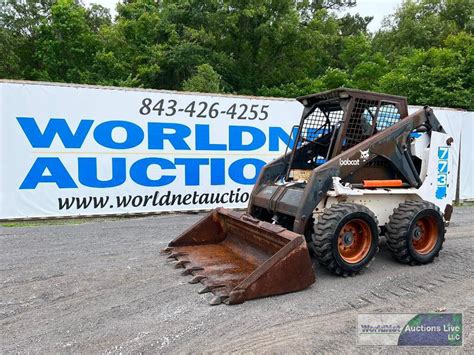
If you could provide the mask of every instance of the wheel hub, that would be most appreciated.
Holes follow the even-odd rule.
[[[345,247],[351,246],[354,240],[354,236],[352,232],[346,232],[343,237],[343,242]]]
[[[430,216],[423,216],[417,220],[413,230],[411,238],[412,240],[412,244],[416,252],[422,255],[427,254],[432,251],[436,244],[438,236],[438,229],[434,217]]]
[[[413,239],[417,241],[421,239],[422,238],[422,234],[423,234],[421,229],[418,225],[417,227],[415,227],[413,234]]]
[[[338,236],[338,250],[341,257],[346,263],[357,263],[364,259],[369,252],[372,240],[372,234],[369,226],[367,222],[361,219],[353,219],[348,222],[342,227]]]

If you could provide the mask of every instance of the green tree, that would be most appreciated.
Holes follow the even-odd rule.
[[[295,2],[297,8],[301,15],[303,20],[311,19],[319,10],[326,10],[339,11],[347,7],[352,7],[356,5],[356,0],[297,0]]]
[[[112,18],[111,20],[110,10],[101,5],[97,4],[91,4],[91,6],[86,9],[86,18],[90,28],[95,32],[99,31],[101,27],[112,24]]]
[[[354,5],[355,1],[331,0],[135,0],[117,3],[117,17],[112,21],[109,11],[100,5],[85,6],[78,0],[27,0],[20,2],[12,0],[0,14],[0,76],[10,78],[85,83],[164,89],[223,92],[293,97],[341,86],[370,90],[379,90],[408,96],[411,103],[472,108],[473,66],[472,32],[473,28],[473,3],[469,0],[407,0],[386,20],[382,30],[373,35],[366,30],[372,18],[359,15],[340,15],[343,9]]]
[[[344,71],[340,69],[336,68],[329,68],[326,72],[322,77],[321,79],[325,90],[330,89],[332,89],[340,87],[350,86],[349,83],[349,75]]]
[[[464,31],[468,32],[473,30],[473,5],[472,0],[405,0],[393,15],[386,18],[382,30],[374,37],[374,44],[377,50],[387,53],[396,55],[398,54],[402,55],[410,48],[426,49],[437,46],[441,46],[443,42],[449,35]]]
[[[18,52],[19,43],[17,43],[16,39],[10,32],[0,28],[0,51],[1,55],[0,66],[0,78],[23,78],[23,69],[21,65],[22,60],[21,59]]]
[[[376,53],[367,60],[361,62],[356,65],[351,72],[351,86],[363,90],[376,90],[378,86],[378,83],[382,76],[386,74],[388,70],[389,66],[387,61],[381,53]]]
[[[474,50],[472,36],[469,43],[461,51],[454,48],[431,48],[427,50],[415,50],[410,54],[401,58],[399,65],[380,79],[379,91],[407,96],[409,102],[413,104],[463,108],[474,109],[473,99],[474,95],[472,83],[473,54]]]
[[[50,22],[43,22],[38,29],[37,47],[33,57],[38,64],[38,68],[35,68],[32,72],[33,77],[40,80],[67,82],[88,83],[93,82],[93,73],[89,72],[92,67],[98,43],[97,37],[89,25],[86,10],[72,0],[58,0],[51,8],[51,13]]]
[[[99,71],[109,73],[121,68],[129,68],[126,81],[132,85],[171,89],[179,89],[199,64],[210,64],[222,77],[222,86],[227,91],[253,94],[259,87],[276,85],[302,80],[309,76],[322,74],[333,60],[337,45],[338,27],[336,18],[323,10],[316,11],[309,22],[302,22],[294,0],[222,0],[165,0],[158,3],[151,0],[137,0],[119,5],[116,24],[103,32],[103,48],[99,55]],[[116,62],[122,62],[126,58],[126,63],[121,65]]]
[[[2,11],[0,11],[0,46],[2,58],[0,62],[0,73],[3,78],[22,79],[35,79],[30,73],[41,64],[35,62],[34,55],[38,47],[39,30],[42,24],[47,22],[48,17],[50,16],[53,0],[44,0],[36,1],[28,0],[21,2],[12,0],[2,7]]]
[[[196,1],[165,1],[157,3],[153,0],[138,0],[124,4],[118,4],[116,23],[110,26],[102,26],[101,35],[102,48],[97,55],[97,70],[100,74],[101,80],[111,82],[115,85],[137,86],[154,88],[175,89],[181,88],[182,84],[193,72],[196,67],[202,64],[209,63],[215,68],[219,68],[218,62],[221,55],[214,50],[214,37],[204,27],[206,18],[216,12],[216,7],[206,10],[205,5],[214,1],[200,3]],[[195,27],[191,26],[192,19],[196,20]],[[201,10],[202,18],[198,16]]]
[[[368,31],[368,26],[373,19],[371,16],[367,16],[363,17],[358,14],[353,15],[347,14],[337,20],[340,24],[340,31],[342,36],[357,35],[355,34],[365,33],[365,35]]]
[[[403,3],[392,16],[387,19],[383,28],[375,37],[373,41],[373,47],[384,55],[388,61],[388,66],[391,70],[383,75],[376,86],[378,90],[407,96],[410,103],[415,104],[424,104],[453,107],[472,108],[473,86],[473,39],[472,35],[473,23],[472,15],[474,8],[472,1],[468,0],[408,0]]]
[[[183,90],[187,91],[202,92],[214,93],[218,93],[222,92],[221,77],[213,68],[210,64],[201,64],[196,69],[196,73],[193,75],[183,83]]]
[[[2,39],[2,58],[8,58],[8,62],[4,61],[1,65],[2,76],[13,78],[67,82],[90,83],[96,82],[93,74],[90,70],[93,65],[98,42],[92,24],[94,16],[100,16],[102,23],[108,20],[103,18],[105,12],[96,7],[87,10],[81,5],[71,0],[47,0],[35,1],[27,0],[23,2],[11,1],[4,9],[0,18],[1,27],[0,32]],[[94,21],[97,25],[98,18]]]

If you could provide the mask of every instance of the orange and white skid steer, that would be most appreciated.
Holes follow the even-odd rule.
[[[185,274],[192,275],[191,283],[202,283],[204,287],[201,291],[215,294],[210,304],[238,304],[250,299],[302,290],[311,285],[315,280],[310,254],[322,265],[338,276],[354,275],[367,266],[378,250],[379,236],[384,235],[391,252],[400,262],[412,265],[429,263],[440,253],[445,237],[445,228],[451,217],[454,196],[452,138],[445,131],[429,106],[408,116],[407,100],[403,97],[341,88],[298,98],[304,107],[296,139],[291,151],[263,167],[250,198],[246,213],[219,208],[212,211],[205,217],[174,240],[163,250]]]

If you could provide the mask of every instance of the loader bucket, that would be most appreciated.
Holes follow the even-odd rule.
[[[211,292],[215,295],[210,303],[214,305],[223,302],[227,304],[238,304],[250,299],[286,293],[305,289],[315,281],[314,273],[304,237],[280,226],[257,220],[246,214],[222,208],[217,208],[170,243],[162,252],[169,255],[169,259],[175,259],[175,267],[184,267],[182,274],[195,276],[188,282],[193,283],[201,282],[205,287],[198,293]]]

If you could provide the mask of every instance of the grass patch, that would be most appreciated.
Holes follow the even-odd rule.
[[[88,222],[86,219],[80,219],[76,218],[74,219],[65,219],[43,220],[20,221],[0,222],[0,226],[5,227],[34,227],[48,225],[76,225]]]
[[[454,206],[457,207],[474,207],[474,201],[470,201],[470,200],[468,201],[464,201],[461,203],[455,203]]]
[[[77,225],[86,223],[114,221],[128,219],[141,218],[165,216],[170,216],[178,214],[197,214],[206,212],[208,211],[182,211],[178,212],[169,212],[147,213],[141,213],[117,215],[112,215],[90,216],[71,218],[62,218],[40,219],[9,221],[0,221],[0,227],[32,227],[52,225]],[[244,209],[235,209],[239,211]]]
[[[33,227],[53,225],[77,225],[87,223],[105,221],[113,221],[123,219],[128,217],[122,216],[112,216],[108,217],[100,216],[95,217],[82,217],[74,218],[40,219],[33,220],[13,221],[8,221],[0,222],[0,227],[20,227],[18,228],[27,227]]]

